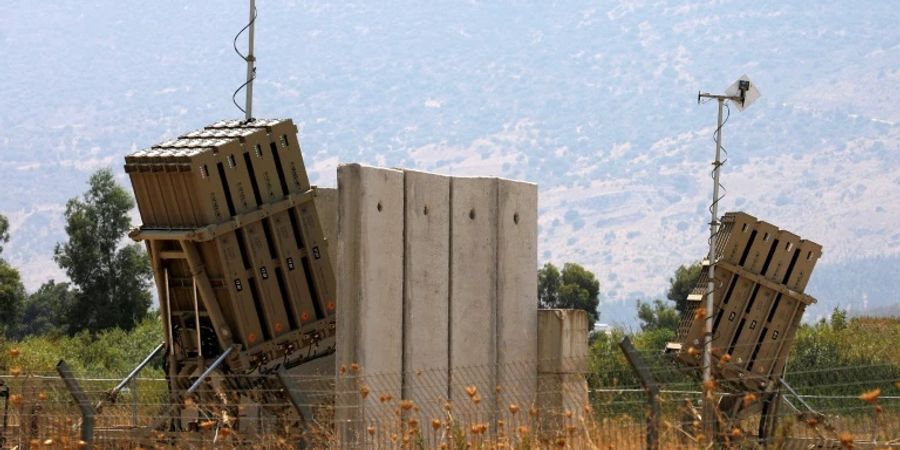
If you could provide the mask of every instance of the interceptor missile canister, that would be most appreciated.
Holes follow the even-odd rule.
[[[198,356],[213,357],[232,344],[241,346],[228,361],[231,369],[247,370],[278,365],[296,365],[334,352],[335,278],[315,203],[316,189],[310,186],[293,122],[289,120],[222,121],[127,156],[125,168],[132,182],[143,225],[132,233],[133,239],[146,241],[154,271],[169,349],[182,358]]]
[[[722,385],[730,385],[736,390],[760,390],[782,375],[787,357],[805,308],[816,300],[803,292],[822,250],[822,246],[742,212],[731,212],[723,215],[721,228],[716,236],[715,289],[714,295],[712,355],[714,376]],[[705,266],[697,285],[688,297],[688,307],[675,343],[669,343],[668,350],[675,351],[678,361],[700,367],[704,335],[704,323],[707,316],[704,306],[708,287],[708,272]]]

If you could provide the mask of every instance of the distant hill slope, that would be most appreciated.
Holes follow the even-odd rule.
[[[620,311],[602,321],[633,320],[632,300],[659,295],[675,267],[703,256],[710,186],[708,175],[715,106],[695,104],[697,90],[719,91],[747,72],[764,94],[747,112],[732,114],[725,129],[724,210],[743,210],[825,245],[820,269],[835,276],[814,275],[810,289],[827,305],[856,294],[857,279],[842,274],[857,261],[885,258],[883,280],[900,273],[900,201],[900,90],[900,14],[891,2],[716,2],[644,1],[535,3],[505,2],[369,4],[282,0],[261,3],[257,38],[259,65],[256,110],[261,117],[292,117],[300,125],[304,154],[316,183],[331,187],[338,162],[361,162],[471,175],[490,174],[536,181],[540,186],[540,260],[558,262],[579,261],[599,275],[606,309]],[[231,48],[231,38],[245,23],[245,5],[223,0],[203,2],[14,1],[0,13],[1,95],[5,105],[0,119],[0,211],[11,218],[13,238],[7,256],[22,269],[29,289],[61,274],[50,259],[54,243],[64,238],[61,216],[66,199],[83,190],[89,172],[110,165],[121,174],[122,155],[216,120],[240,115],[230,103],[230,94],[242,81],[244,67]],[[868,295],[869,308],[892,307],[897,296]]]

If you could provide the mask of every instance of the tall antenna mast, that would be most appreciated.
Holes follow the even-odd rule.
[[[255,78],[255,71],[254,40],[254,36],[256,13],[255,0],[250,0],[248,40],[248,52],[245,58],[247,65],[246,97],[245,104],[245,120],[249,122],[253,119],[252,110],[253,82]]]
[[[255,22],[257,15],[255,0],[250,0],[250,8],[248,24],[238,32],[233,41],[233,46],[235,51],[247,64],[246,81],[233,92],[232,99],[234,105],[245,114],[245,120],[248,122],[253,120],[252,109],[253,83],[256,76],[256,72],[254,50],[254,40]],[[245,55],[238,50],[237,45],[237,40],[246,29],[248,32],[248,53]],[[236,100],[237,92],[246,87],[245,107],[241,107]]]
[[[726,90],[724,95],[716,95],[702,92],[698,92],[698,104],[703,99],[716,100],[718,105],[717,124],[715,131],[715,158],[712,164],[713,197],[710,209],[711,215],[708,260],[708,282],[706,296],[705,333],[703,355],[703,382],[705,393],[703,397],[703,410],[704,434],[707,438],[707,442],[713,442],[716,431],[716,406],[713,392],[715,384],[712,375],[712,350],[715,285],[716,237],[719,228],[718,209],[718,204],[721,199],[720,194],[720,168],[724,163],[721,159],[722,148],[723,111],[725,107],[725,101],[732,101],[739,111],[743,111],[760,96],[759,92],[745,74]]]

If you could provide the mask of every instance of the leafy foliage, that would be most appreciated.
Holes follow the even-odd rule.
[[[679,266],[675,271],[674,275],[670,280],[670,287],[667,293],[667,298],[675,302],[675,307],[679,315],[683,315],[687,308],[687,297],[696,285],[700,277],[702,268],[700,262],[696,262],[692,264]]]
[[[88,191],[82,197],[69,200],[65,210],[66,225],[69,241],[56,245],[55,258],[77,289],[67,318],[68,332],[74,333],[84,329],[94,333],[109,328],[119,327],[127,330],[133,328],[146,314],[151,302],[149,287],[151,275],[149,261],[141,247],[136,244],[119,246],[130,225],[129,212],[134,205],[132,198],[122,187],[116,184],[112,172],[105,168],[93,174],[90,179]]]
[[[539,306],[546,308],[582,309],[588,313],[589,329],[592,329],[599,317],[599,312],[597,308],[599,304],[599,283],[594,274],[580,265],[573,263],[565,263],[561,272],[551,263],[547,263],[538,270],[538,296]]]
[[[69,283],[56,283],[53,279],[42,285],[37,291],[33,293],[25,300],[20,325],[16,330],[14,336],[20,339],[27,336],[34,336],[46,334],[58,334],[65,331],[68,309],[74,302],[74,293],[71,289]]]
[[[845,395],[857,395],[861,389],[861,382],[865,382],[867,389],[883,386],[888,391],[891,383],[900,378],[900,354],[895,343],[900,342],[900,320],[893,318],[854,318],[847,320],[844,311],[837,309],[829,321],[822,320],[814,324],[804,324],[797,332],[788,362],[785,378],[797,390],[822,394]]]
[[[642,331],[668,330],[672,331],[672,336],[674,339],[674,334],[678,327],[680,322],[679,314],[673,306],[669,306],[657,299],[652,302],[643,302],[638,299],[637,306],[637,314],[641,324]]]
[[[19,322],[21,315],[24,301],[26,296],[25,289],[20,278],[19,272],[4,260],[0,258],[0,336],[9,335],[15,328]]]
[[[559,269],[556,266],[548,262],[543,267],[538,270],[538,299],[539,307],[547,308],[558,303],[558,294],[561,282]]]
[[[111,375],[120,376],[125,374],[163,340],[162,329],[158,314],[151,314],[139,323],[130,331],[114,328],[92,335],[86,331],[71,336],[47,334],[40,336],[29,336],[20,341],[0,341],[0,372],[5,372],[14,365],[25,373],[42,373],[53,372],[57,363],[61,359],[65,360],[74,371],[96,375]],[[142,376],[161,376],[162,372],[157,365],[154,372],[143,371]],[[17,348],[19,356],[13,360],[9,352],[13,348]]]

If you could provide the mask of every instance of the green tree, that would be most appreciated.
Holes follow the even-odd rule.
[[[670,287],[667,293],[667,298],[675,302],[675,307],[679,315],[683,315],[687,309],[687,297],[696,285],[700,277],[702,268],[699,261],[689,265],[681,265],[675,271],[674,275],[670,280]]]
[[[594,274],[578,264],[572,263],[565,263],[561,272],[551,263],[546,263],[538,272],[538,297],[540,306],[546,308],[582,309],[588,313],[589,329],[593,328],[594,324],[599,318],[599,313],[597,309],[599,302],[599,283]]]
[[[669,330],[673,332],[677,331],[680,321],[680,317],[674,306],[669,306],[657,298],[652,302],[643,302],[639,300],[637,301],[638,318],[641,322],[640,327],[644,331]]]
[[[74,293],[70,288],[69,283],[56,283],[53,279],[42,285],[37,291],[28,296],[24,303],[20,324],[16,332],[16,338],[21,339],[28,336],[35,336],[65,331],[66,325],[67,310],[74,302]]]
[[[835,307],[830,318],[830,324],[832,329],[836,331],[841,331],[847,328],[848,316],[847,311],[839,308]]]
[[[25,290],[20,278],[19,272],[4,260],[0,258],[0,336],[11,336],[18,324],[21,316],[23,304],[26,296]]]
[[[143,249],[138,244],[120,245],[130,226],[129,211],[135,206],[132,198],[121,186],[117,185],[111,170],[103,169],[93,174],[89,181],[89,188],[81,198],[73,198],[68,201],[65,212],[66,228],[69,238],[67,242],[56,244],[55,259],[64,270],[76,288],[72,304],[67,318],[68,330],[72,334],[83,329],[93,333],[116,326],[129,331],[146,316],[151,300],[149,289],[151,275],[149,261]]]
[[[4,260],[0,257],[0,336],[9,336],[18,323],[21,315],[22,307],[26,294],[18,271]],[[9,225],[6,217],[0,214],[0,254],[3,249],[3,244],[9,241],[8,229]]]
[[[549,308],[558,303],[558,295],[561,282],[560,277],[560,273],[557,267],[548,262],[543,267],[538,270],[538,299],[539,307],[545,308]]]
[[[3,245],[9,241],[9,236],[8,232],[9,224],[7,219],[4,215],[0,214],[0,254],[3,250]]]

